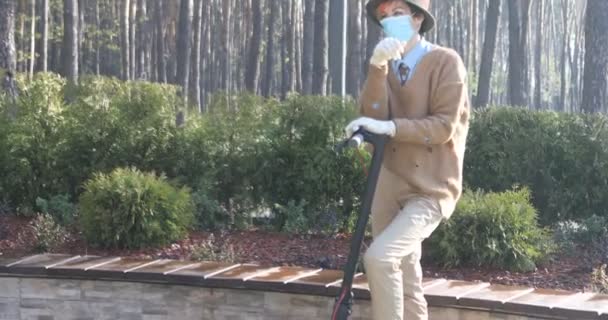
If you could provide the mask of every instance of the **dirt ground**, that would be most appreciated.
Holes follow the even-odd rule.
[[[290,235],[258,230],[246,231],[222,232],[213,233],[193,232],[186,239],[161,248],[134,250],[106,250],[90,248],[77,232],[68,232],[65,244],[50,251],[54,253],[125,256],[140,258],[201,259],[230,259],[237,262],[256,263],[262,265],[319,267],[335,269],[342,268],[347,259],[350,243],[349,235],[339,234],[331,237]],[[501,270],[466,268],[444,269],[425,261],[422,266],[426,277],[455,279],[473,281],[477,280],[500,284],[529,286],[539,288],[562,289],[574,291],[589,291],[592,283],[591,275],[594,268],[599,266],[601,261],[586,256],[584,248],[569,256],[563,254],[552,257],[547,264],[530,273],[513,273]],[[10,216],[0,216],[0,256],[5,257],[23,256],[34,253],[35,235],[30,226],[29,219]]]

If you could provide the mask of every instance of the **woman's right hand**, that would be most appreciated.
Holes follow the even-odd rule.
[[[379,42],[375,48],[369,63],[378,67],[383,67],[387,65],[389,60],[396,59],[400,59],[403,55],[406,44],[403,42],[395,38],[385,38]]]

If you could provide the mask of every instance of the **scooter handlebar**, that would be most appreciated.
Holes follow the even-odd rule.
[[[353,135],[347,142],[347,146],[351,148],[358,148],[365,142],[365,138],[363,134],[364,133],[358,132],[354,134]]]

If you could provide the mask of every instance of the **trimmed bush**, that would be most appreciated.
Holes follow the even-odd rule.
[[[471,123],[464,172],[466,184],[472,189],[481,189],[494,192],[509,190],[514,186],[526,186],[531,190],[533,203],[539,212],[540,221],[544,226],[568,219],[583,219],[591,216],[605,214],[605,209],[608,205],[608,199],[605,195],[608,188],[608,117],[600,115],[569,114],[544,111],[539,112],[516,108],[502,107],[504,108],[491,108],[475,113]]]
[[[531,271],[535,269],[537,263],[542,261],[552,250],[549,244],[550,236],[547,230],[538,227],[536,211],[530,202],[530,193],[526,188],[518,190],[513,190],[500,193],[465,192],[452,217],[440,225],[425,244],[429,259],[445,267],[466,266],[477,266],[492,267],[517,271]]]
[[[0,96],[0,168],[0,204],[12,212],[34,214],[38,199],[49,200],[56,195],[66,195],[68,199],[77,199],[83,191],[83,185],[95,172],[108,173],[119,167],[135,167],[144,172],[160,172],[174,183],[187,186],[193,191],[198,226],[206,228],[231,227],[246,227],[252,223],[251,212],[271,212],[271,224],[276,230],[306,229],[331,233],[339,229],[348,231],[352,225],[365,181],[360,161],[352,150],[342,153],[334,152],[334,146],[344,137],[343,128],[356,114],[354,103],[337,97],[291,96],[282,101],[245,94],[233,95],[217,94],[207,103],[208,112],[202,115],[191,112],[184,127],[175,127],[176,106],[180,101],[173,86],[140,82],[128,82],[102,77],[83,77],[78,85],[69,87],[61,77],[47,73],[38,73],[30,83],[21,78],[16,118],[9,120],[5,115],[13,102]],[[529,188],[542,225],[552,225],[565,220],[580,220],[596,215],[606,217],[608,181],[608,118],[604,116],[530,111],[517,108],[491,108],[473,113],[464,170],[465,183],[469,189],[501,192],[520,186]],[[369,154],[363,153],[364,161],[369,161]]]
[[[93,179],[85,183],[85,191],[80,198],[80,208],[83,231],[87,241],[93,245],[103,247],[136,248],[163,245],[179,239],[184,236],[188,228],[192,224],[193,205],[189,191],[184,188],[178,189],[170,185],[163,176],[159,177],[149,173],[143,173],[136,169],[129,169],[117,168],[109,174],[96,174]]]

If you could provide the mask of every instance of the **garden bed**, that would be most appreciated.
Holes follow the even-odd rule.
[[[349,235],[339,234],[330,237],[311,235],[292,235],[261,230],[247,230],[249,231],[193,232],[185,239],[161,248],[134,250],[106,250],[90,248],[77,232],[67,232],[65,243],[51,252],[78,255],[87,254],[91,255],[132,257],[145,259],[156,258],[164,258],[190,260],[202,259],[229,260],[236,262],[256,263],[261,265],[319,267],[333,269],[341,269],[346,261],[350,243]],[[594,284],[592,274],[594,269],[607,262],[607,257],[602,257],[584,248],[579,248],[570,254],[560,253],[552,256],[549,261],[533,272],[525,273],[514,273],[508,271],[466,267],[447,269],[440,268],[429,261],[424,261],[423,266],[426,277],[473,281],[483,281],[496,284],[519,285],[538,288],[561,289],[572,291],[590,291]],[[0,254],[4,257],[13,257],[24,256],[35,252],[35,235],[30,225],[30,219],[12,216],[0,216]]]

